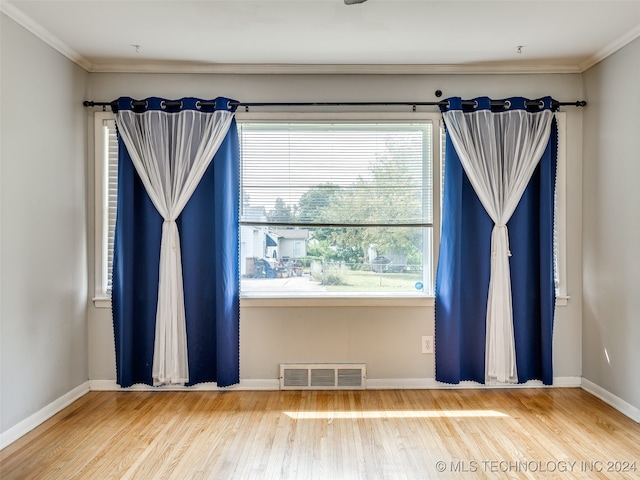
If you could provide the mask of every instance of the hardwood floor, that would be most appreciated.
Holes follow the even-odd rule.
[[[363,391],[91,392],[0,452],[0,479],[21,479],[340,479],[613,478],[640,478],[640,425],[580,389],[497,389],[493,390],[369,390]]]

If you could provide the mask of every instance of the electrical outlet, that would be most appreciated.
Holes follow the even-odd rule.
[[[434,353],[433,346],[433,336],[422,336],[422,353],[425,354],[432,354]]]

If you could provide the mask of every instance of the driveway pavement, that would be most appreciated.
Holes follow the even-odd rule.
[[[300,277],[278,278],[241,278],[242,290],[246,292],[276,292],[281,291],[285,292],[296,291],[326,291],[325,287],[312,280],[310,276],[305,275]]]

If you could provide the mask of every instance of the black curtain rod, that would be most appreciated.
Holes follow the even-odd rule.
[[[323,106],[411,106],[414,110],[418,106],[429,106],[448,107],[448,100],[444,100],[433,102],[246,102],[229,102],[228,106],[238,108],[243,107],[248,110],[251,107],[290,107]],[[83,101],[84,107],[103,107],[103,109],[108,106],[117,109],[117,102],[105,102]],[[584,107],[588,104],[584,100],[572,102],[566,102],[552,101],[552,107],[567,106]],[[180,101],[165,101],[166,107],[176,107],[180,106]],[[491,101],[491,106],[499,107],[505,105],[505,101]],[[471,107],[475,105],[475,101],[462,101],[463,106]],[[145,106],[145,100],[133,101],[133,106]],[[540,101],[527,101],[525,106],[538,106]],[[201,106],[214,106],[214,102],[201,102]]]

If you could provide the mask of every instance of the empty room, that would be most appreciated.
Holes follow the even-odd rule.
[[[640,478],[640,188],[640,1],[594,0],[196,0],[192,1],[0,0],[0,478],[5,479],[229,479]]]

